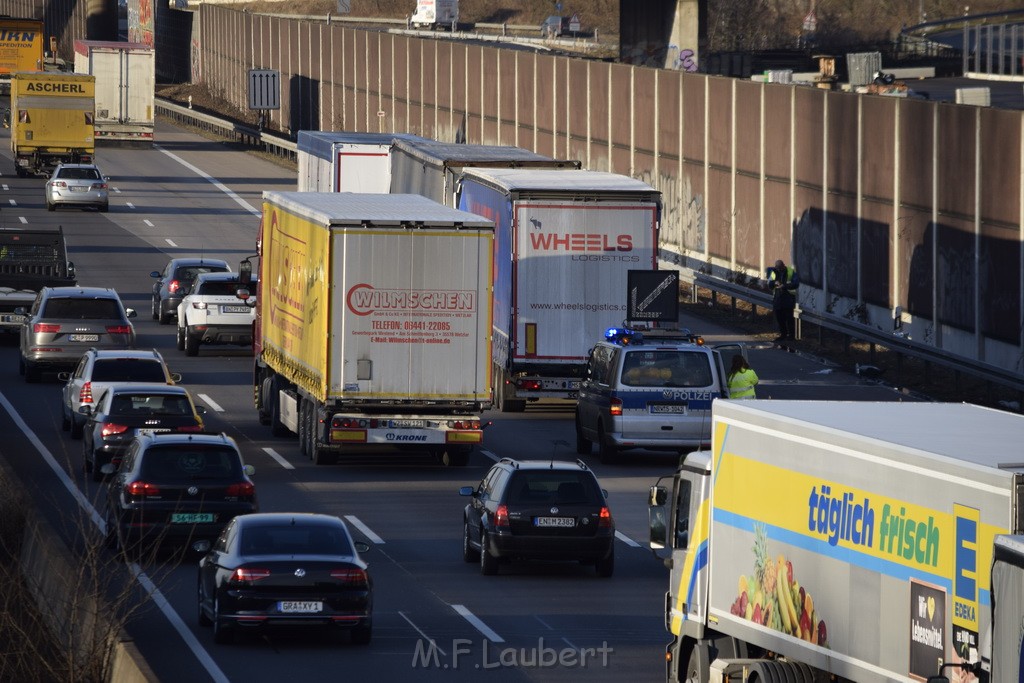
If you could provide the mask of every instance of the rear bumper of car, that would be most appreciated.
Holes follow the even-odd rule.
[[[351,591],[341,595],[317,595],[257,594],[247,590],[225,590],[220,593],[221,618],[226,618],[243,627],[276,626],[333,626],[348,628],[368,625],[372,618],[372,593],[366,590]],[[294,600],[313,601],[322,603],[322,611],[314,613],[284,613],[280,611],[280,602]]]
[[[208,540],[217,538],[226,526],[235,516],[258,512],[257,503],[241,503],[236,505],[206,506],[201,509],[182,504],[171,504],[156,506],[149,504],[144,508],[133,506],[122,512],[118,522],[123,536],[126,540],[154,542],[173,544],[189,543],[199,540]],[[180,513],[199,512],[209,512],[215,514],[215,521],[208,523],[172,523],[168,521],[171,514],[176,512]]]
[[[595,561],[606,557],[611,551],[614,540],[614,531],[608,530],[592,537],[578,538],[559,536],[540,537],[536,536],[517,536],[507,533],[489,534],[488,539],[488,548],[493,556],[505,558],[517,558],[537,560],[570,561]]]
[[[251,321],[245,324],[216,324],[190,325],[187,329],[189,335],[199,336],[204,344],[218,344],[251,345],[253,337]]]
[[[69,192],[71,191],[51,191],[49,198],[50,203],[58,206],[65,205],[76,205],[103,206],[108,204],[109,196],[107,191]]]
[[[41,344],[29,348],[23,357],[26,362],[41,368],[61,370],[65,369],[70,370],[75,369],[85,352],[92,348],[100,350],[129,350],[134,348],[134,338],[128,341],[113,343],[84,343],[72,345],[49,344]]]

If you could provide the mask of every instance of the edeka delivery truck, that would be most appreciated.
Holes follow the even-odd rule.
[[[431,453],[444,464],[465,465],[471,449],[482,441],[480,413],[491,405],[490,356],[492,221],[446,207],[420,196],[343,193],[265,192],[259,241],[260,272],[255,339],[255,397],[261,420],[279,436],[289,431],[298,434],[302,453],[320,465],[350,453],[410,449]]]
[[[44,26],[42,20],[0,16],[0,94],[9,93],[12,75],[19,71],[43,70],[44,48]]]
[[[89,74],[61,73],[19,72],[13,75],[11,90],[11,141],[15,170],[19,176],[49,172],[61,162],[90,163],[94,154],[95,78]]]
[[[646,183],[618,174],[577,170],[491,169],[469,168],[463,172],[459,190],[459,208],[491,219],[496,224],[493,346],[495,402],[503,412],[522,412],[527,401],[543,398],[576,399],[590,349],[609,328],[622,325],[626,314],[628,270],[655,270],[662,195]]]
[[[713,406],[712,450],[689,454],[670,481],[661,480],[651,491],[651,547],[671,568],[665,619],[673,638],[667,649],[668,681],[823,681],[826,674],[853,681],[921,681],[937,674],[942,663],[978,662],[983,657],[994,610],[1012,629],[991,635],[1003,654],[1012,641],[1013,676],[992,676],[994,683],[1017,682],[1024,613],[1024,562],[1002,554],[1017,584],[1001,593],[990,579],[997,535],[1024,532],[1024,416],[965,404],[740,400],[717,400]]]
[[[155,89],[155,53],[152,47],[140,43],[76,40],[74,44],[75,52],[75,72],[91,74],[95,77],[95,134],[97,143],[111,142],[124,146],[151,147],[154,139]]]
[[[391,189],[391,147],[396,140],[426,140],[417,135],[397,133],[373,133],[334,131],[316,131],[300,130],[297,135],[297,187],[298,191],[335,192],[389,193]]]

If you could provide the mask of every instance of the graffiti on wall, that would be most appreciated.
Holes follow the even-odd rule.
[[[622,46],[620,59],[624,63],[655,68],[665,68],[694,73],[698,71],[698,61],[697,50],[690,48],[681,48],[677,45],[654,42],[641,42]]]

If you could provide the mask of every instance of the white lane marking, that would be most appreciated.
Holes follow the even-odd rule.
[[[399,610],[398,614],[412,626],[412,627],[421,637],[429,642],[431,646],[431,649],[435,650],[445,657],[447,657],[447,653],[441,648],[433,638],[431,638],[415,624],[411,620],[406,614]]]
[[[144,219],[144,223],[148,226],[151,227],[155,227],[153,223],[149,220],[148,219]]]
[[[261,211],[253,207],[247,202],[227,187],[197,167],[171,152],[170,152],[157,145],[153,147],[192,171],[212,184],[230,197],[237,203],[252,214],[256,216],[261,215]]]
[[[133,203],[131,202],[126,202],[126,206],[131,209],[135,209],[135,207]]]
[[[547,629],[550,631],[554,631],[553,627],[546,622],[538,616],[534,615],[534,618]],[[564,637],[561,637],[561,640],[567,644],[571,649],[578,650],[578,648],[571,641]]]
[[[368,538],[376,545],[381,545],[385,543],[385,541],[366,526],[363,522],[353,515],[346,515],[346,519],[354,526],[356,527]]]
[[[3,184],[2,187],[4,191],[9,191],[10,188],[9,187],[7,184]]]
[[[121,192],[119,188],[117,187],[113,187],[112,189],[114,193],[120,194]]]
[[[148,593],[209,675],[218,683],[230,683],[230,679],[223,673],[145,573],[137,565],[133,565],[132,570],[140,584]],[[88,515],[101,534],[106,535],[106,524],[98,512],[48,450],[30,429],[4,395],[0,392],[0,403],[13,421],[35,447],[59,480]]]
[[[168,238],[165,238],[165,240],[168,244],[170,246],[176,248],[178,247],[174,241]]]
[[[262,450],[265,452],[276,461],[285,469],[295,469],[295,467],[282,456],[273,449],[265,446]]]
[[[640,544],[619,531],[615,531],[615,537],[621,541],[632,547],[638,548],[642,546]]]
[[[490,451],[486,449],[481,449],[481,453],[488,458],[497,463],[500,459],[497,455]]]
[[[211,407],[215,412],[223,412],[224,409],[217,403],[208,395],[203,393],[196,395]]]
[[[26,224],[28,223],[28,221],[27,217],[22,216],[20,217],[19,218],[20,222]]]
[[[17,202],[13,199],[10,199],[9,202],[11,206],[17,206]]]
[[[451,607],[459,614],[463,617],[489,640],[496,643],[506,642],[499,635],[487,626],[484,622],[469,611],[465,606],[452,604]]]

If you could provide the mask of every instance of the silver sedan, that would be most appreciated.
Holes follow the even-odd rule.
[[[107,178],[102,175],[97,166],[90,164],[59,164],[47,181],[45,189],[47,209],[52,212],[59,205],[90,206],[96,207],[100,212],[107,212],[109,204]]]

